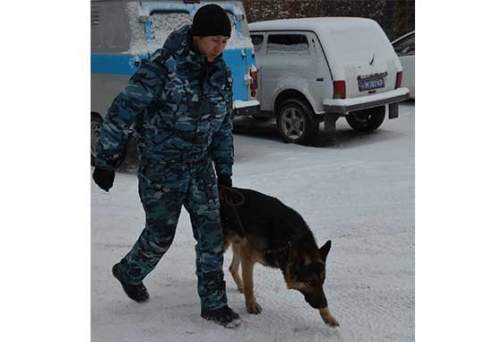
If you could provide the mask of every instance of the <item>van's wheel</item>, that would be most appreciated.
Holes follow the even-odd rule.
[[[100,131],[103,121],[102,117],[96,113],[92,113],[91,116],[91,165],[94,166],[94,164],[96,153],[96,145],[99,137]]]
[[[370,132],[377,129],[383,122],[385,118],[385,106],[380,106],[382,107],[378,107],[357,111],[351,112],[346,116],[346,120],[353,129],[360,132]]]
[[[315,121],[312,116],[313,112],[311,108],[305,102],[298,99],[287,99],[282,102],[277,113],[277,126],[281,136],[285,142],[294,143],[302,143],[307,144],[312,142],[318,133],[318,122]]]

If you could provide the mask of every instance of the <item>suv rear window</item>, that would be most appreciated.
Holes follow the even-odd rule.
[[[272,34],[268,36],[268,53],[309,53],[309,44],[306,36],[301,34]]]

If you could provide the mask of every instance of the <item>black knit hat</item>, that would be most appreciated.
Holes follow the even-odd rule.
[[[228,17],[223,8],[218,5],[214,4],[209,4],[199,8],[194,17],[191,32],[193,36],[215,36],[220,35],[228,37],[232,36],[231,35],[231,23]]]

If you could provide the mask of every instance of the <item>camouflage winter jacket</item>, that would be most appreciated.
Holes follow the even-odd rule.
[[[233,154],[232,121],[232,83],[231,74],[221,55],[212,63],[208,63],[204,57],[191,49],[190,26],[185,26],[171,33],[167,39],[162,49],[157,50],[148,60],[144,60],[137,71],[131,78],[127,86],[115,99],[109,109],[101,129],[96,151],[96,166],[108,169],[115,169],[129,136],[129,129],[133,124],[139,138],[138,146],[142,164],[156,166],[157,163],[175,161],[188,162],[211,158],[214,162],[217,174],[232,174]]]

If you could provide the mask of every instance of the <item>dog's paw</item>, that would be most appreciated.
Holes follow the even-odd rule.
[[[262,308],[261,307],[257,302],[252,302],[254,303],[246,303],[246,306],[248,313],[253,314],[258,314],[262,312]]]
[[[337,320],[333,317],[327,307],[322,309],[320,309],[320,313],[321,317],[325,323],[326,324],[331,327],[338,327],[340,326]]]
[[[335,327],[339,327],[340,325],[337,320],[333,317],[330,318],[326,321],[324,322],[329,326],[335,328]]]

